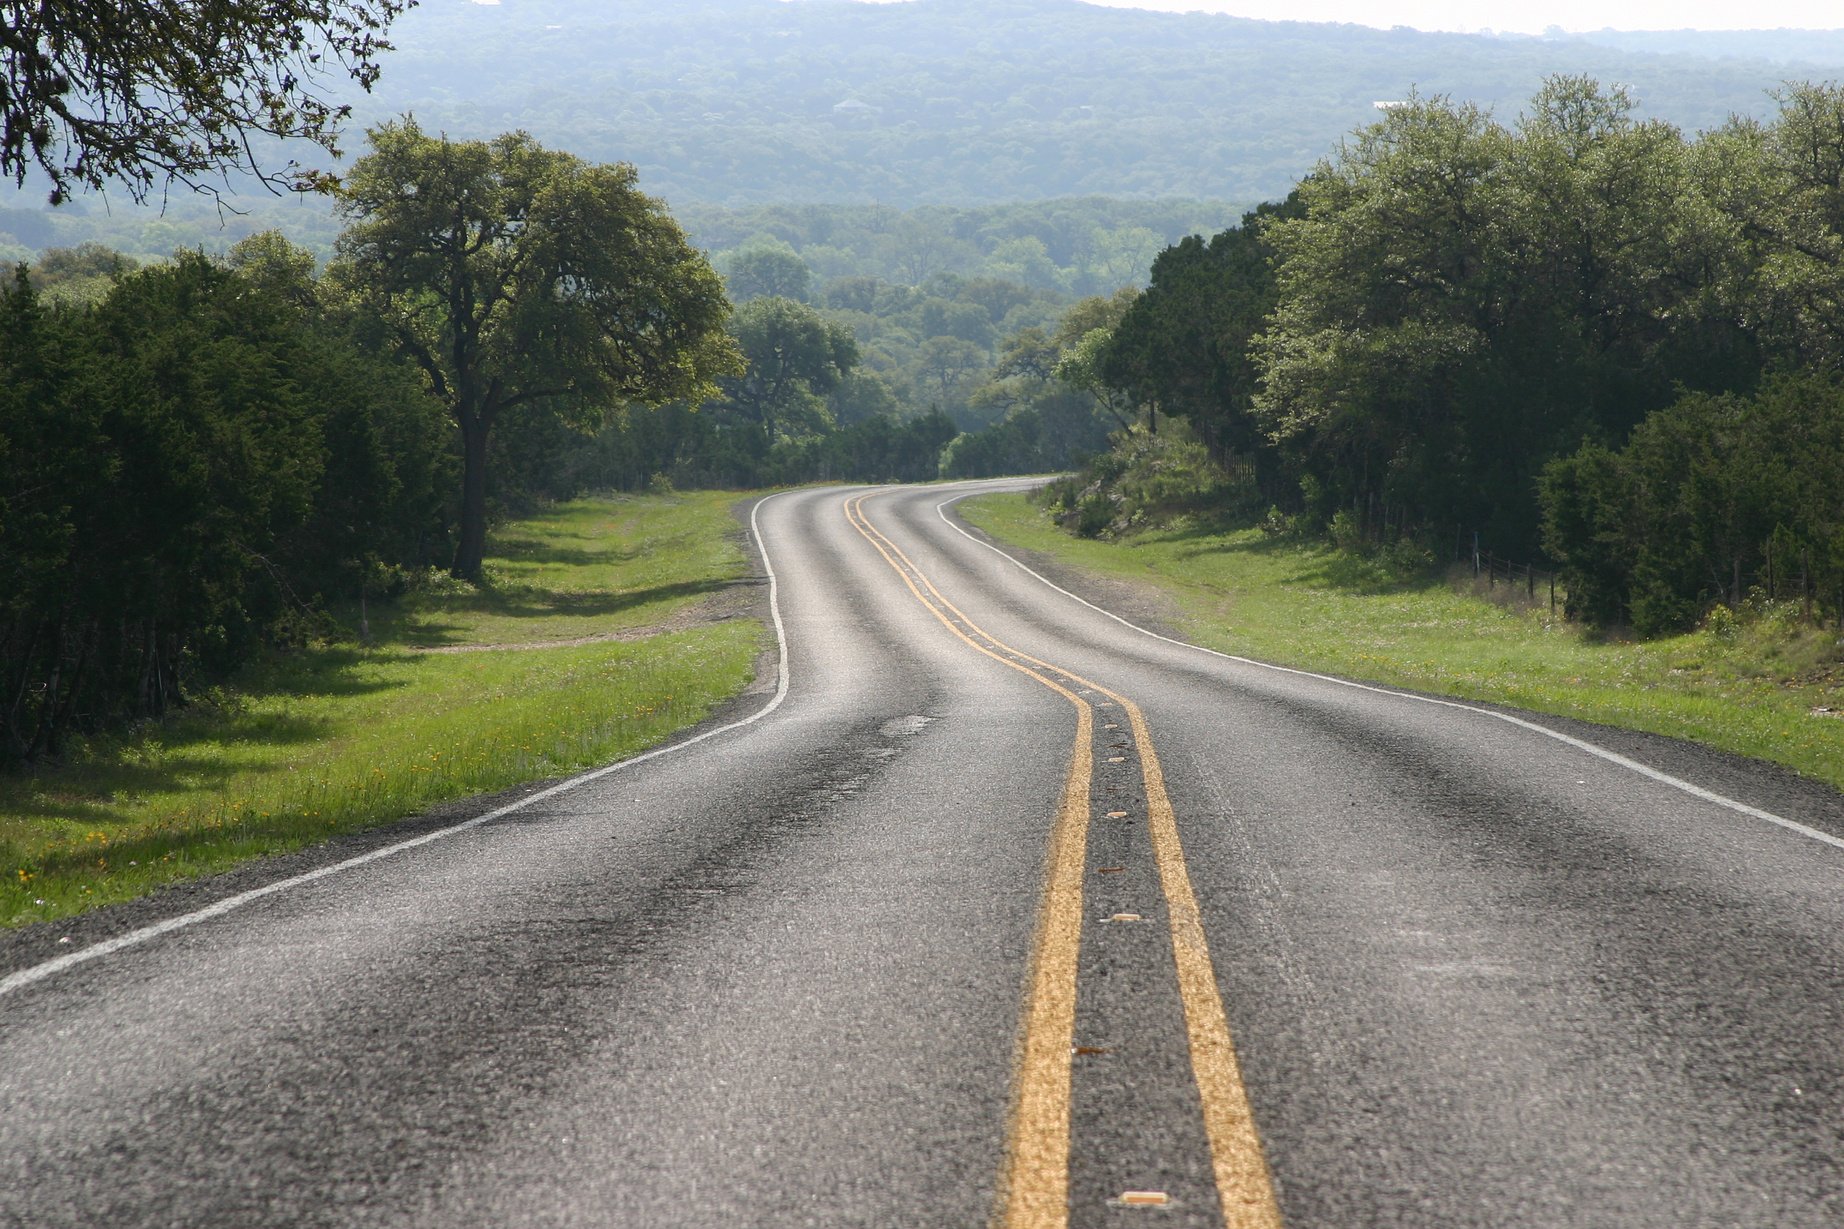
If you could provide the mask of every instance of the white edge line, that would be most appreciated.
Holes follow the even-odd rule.
[[[777,687],[769,703],[744,718],[675,743],[579,775],[477,817],[332,864],[228,897],[193,912],[169,918],[0,978],[0,997],[82,964],[223,915],[268,896],[282,892],[473,829],[607,775],[686,748],[749,725],[774,712],[784,701],[789,690],[788,645],[778,599],[778,580],[761,533],[757,514],[762,505],[788,492],[778,492],[759,500],[751,509],[750,525],[769,580],[769,603],[779,651]]]
[[[1057,592],[1135,632],[1172,645],[1261,669],[1314,679],[1344,687],[1485,716],[1545,736],[1697,798],[1753,818],[1760,819],[1843,850],[1844,839],[1787,818],[1725,796],[1653,768],[1618,753],[1517,716],[1465,703],[1381,687],[1226,653],[1159,634],[1131,622],[1059,586],[1006,551],[967,532],[947,517],[946,508],[980,492],[967,492],[934,505],[938,516],[948,527],[979,546],[988,549]]]

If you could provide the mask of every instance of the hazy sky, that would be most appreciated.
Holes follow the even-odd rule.
[[[1211,11],[1261,19],[1348,22],[1380,27],[1403,25],[1426,30],[1476,31],[1484,28],[1535,33],[1553,25],[1567,30],[1630,29],[1844,28],[1844,6],[1836,0],[1757,0],[1742,6],[1714,0],[1506,0],[1492,4],[1466,3],[1459,0],[1090,0],[1115,6],[1174,11]]]

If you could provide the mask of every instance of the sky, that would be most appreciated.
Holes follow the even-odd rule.
[[[1114,6],[1171,11],[1209,11],[1270,20],[1345,22],[1387,28],[1398,24],[1422,29],[1472,32],[1484,29],[1538,34],[1553,25],[1569,31],[1612,29],[1626,30],[1691,29],[1716,30],[1789,28],[1844,29],[1844,6],[1837,0],[1757,0],[1740,7],[1728,0],[1514,0],[1485,4],[1451,0],[1089,0]]]

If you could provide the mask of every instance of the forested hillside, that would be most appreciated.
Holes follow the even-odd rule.
[[[1084,195],[1224,199],[1246,203],[1277,197],[1346,132],[1374,118],[1373,102],[1402,98],[1414,86],[1514,112],[1548,74],[1573,71],[1627,84],[1641,100],[1641,113],[1694,130],[1769,108],[1764,93],[1788,73],[1769,62],[1632,53],[1582,40],[1506,39],[1111,9],[1069,0],[932,0],[869,5],[835,0],[683,0],[673,3],[512,0],[493,6],[431,0],[402,21],[372,112],[415,109],[424,122],[473,134],[518,126],[585,157],[633,159],[654,189],[676,203],[794,201],[967,204]]]
[[[1774,29],[1709,31],[1692,29],[1633,31],[1605,29],[1569,36],[1574,39],[1628,51],[1702,56],[1707,58],[1759,60],[1790,66],[1820,66],[1833,70],[1844,65],[1844,30]],[[1738,10],[1735,20],[1742,23],[1750,15]]]
[[[1696,132],[1736,114],[1769,115],[1769,91],[1789,77],[1820,79],[1844,57],[1836,37],[1760,33],[1746,36],[1597,35],[1556,40],[1438,34],[1110,9],[1068,0],[922,0],[901,4],[766,0],[507,0],[497,5],[427,0],[398,22],[375,95],[355,98],[353,149],[362,126],[410,111],[428,128],[475,139],[518,128],[587,160],[635,162],[644,187],[682,213],[694,206],[811,203],[968,206],[1091,196],[1231,202],[1208,225],[1224,226],[1239,208],[1279,196],[1347,134],[1376,118],[1375,102],[1444,93],[1511,116],[1550,73],[1579,73],[1632,88],[1641,114]],[[1,244],[32,250],[96,240],[149,259],[198,242],[218,251],[247,234],[277,228],[311,250],[326,252],[338,230],[325,204],[245,192],[222,218],[214,202],[179,194],[152,211],[91,197],[48,217],[39,185],[0,199]],[[1175,237],[1156,222],[1127,221]]]

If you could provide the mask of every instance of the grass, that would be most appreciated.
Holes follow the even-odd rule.
[[[1245,529],[1174,527],[1118,541],[1081,540],[1065,534],[1023,496],[1005,495],[968,500],[957,507],[967,519],[998,538],[1096,573],[1150,584],[1174,599],[1181,634],[1201,645],[1258,660],[1683,738],[1790,767],[1802,774],[1844,789],[1844,721],[1821,710],[1843,708],[1844,640],[1837,630],[1802,625],[1792,604],[1765,605],[1734,625],[1643,642],[1596,636],[1550,613],[1546,599],[1527,607],[1495,602],[1452,579],[1399,579],[1378,562]]]
[[[723,589],[740,573],[743,557],[731,537],[737,528],[729,510],[736,497],[718,492],[678,496],[576,501],[500,528],[492,537],[484,587],[439,583],[423,600],[407,603],[372,621],[374,636],[415,647],[545,643],[620,632],[656,624],[689,601]]]
[[[492,540],[485,586],[437,582],[371,614],[372,647],[333,643],[262,659],[219,693],[125,739],[98,740],[34,776],[0,780],[0,924],[19,926],[142,895],[152,888],[416,813],[432,804],[571,772],[635,753],[700,720],[747,684],[765,630],[754,620],[736,619],[629,640],[582,640],[653,627],[743,574],[745,562],[729,510],[735,495],[709,494],[579,501],[505,527]]]

